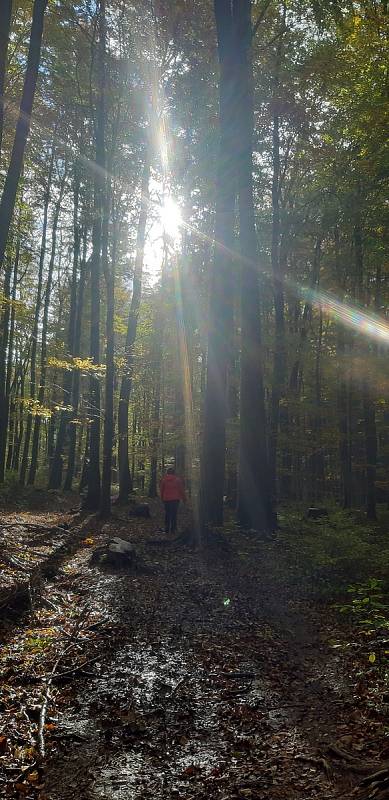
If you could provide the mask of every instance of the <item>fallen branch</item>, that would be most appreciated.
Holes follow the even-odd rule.
[[[228,672],[212,673],[210,677],[219,677],[231,679],[235,680],[244,679],[249,679],[251,680],[258,676],[258,673],[252,672],[241,672]]]
[[[73,667],[56,674],[53,676],[53,680],[57,681],[63,677],[82,671],[85,667],[91,665],[97,661],[102,657],[99,655]]]
[[[49,526],[43,525],[39,523],[33,523],[23,522],[19,522],[7,523],[0,523],[0,530],[12,529],[16,527],[20,527],[29,530],[38,530],[48,532],[56,530],[64,531],[64,529],[59,526],[55,525]]]
[[[86,605],[82,610],[75,626],[68,645],[61,652],[56,660],[50,673],[45,680],[45,689],[42,696],[42,701],[40,710],[37,736],[38,740],[38,747],[39,753],[42,759],[45,757],[45,749],[44,730],[48,704],[50,697],[50,690],[59,665],[62,660],[68,652],[72,650],[75,645],[74,640],[80,631],[82,623],[85,619],[88,610]]]

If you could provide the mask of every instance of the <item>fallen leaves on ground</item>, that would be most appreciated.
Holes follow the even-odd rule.
[[[328,753],[331,743],[363,760],[386,758],[383,717],[372,705],[372,684],[358,688],[356,653],[345,656],[327,645],[335,618],[289,588],[286,575],[281,576],[273,569],[275,545],[251,539],[242,543],[239,531],[228,533],[229,547],[200,557],[189,548],[172,542],[152,548],[156,521],[129,519],[124,515],[104,526],[104,536],[91,529],[77,552],[44,587],[32,614],[8,629],[1,659],[4,681],[0,709],[2,729],[0,756],[8,796],[58,800],[108,797],[117,800],[124,796],[200,800],[250,798],[254,800],[330,800],[341,795],[351,796],[351,786],[359,781],[343,759]],[[131,539],[141,557],[142,569],[132,574],[105,574],[89,567],[91,546],[98,546],[109,534]],[[64,653],[54,672],[44,728],[47,756],[43,762],[38,748],[38,730],[45,686],[60,653]],[[345,634],[339,623],[336,639]]]

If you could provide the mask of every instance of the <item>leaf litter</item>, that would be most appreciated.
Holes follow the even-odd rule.
[[[202,557],[174,541],[154,548],[154,521],[114,519],[101,530],[89,529],[78,550],[44,587],[31,615],[6,631],[6,642],[1,654],[2,673],[0,758],[4,796],[51,800],[113,800],[151,798],[287,800],[347,798],[355,791],[368,798],[356,766],[368,762],[370,772],[386,755],[382,719],[371,711],[364,695],[355,697],[355,683],[348,677],[358,665],[327,645],[334,621],[321,614],[322,608],[310,607],[271,570],[272,548],[257,540],[246,541],[243,558],[239,532],[229,533],[229,547]],[[89,567],[92,546],[99,546],[109,533],[131,540],[147,568],[133,574],[104,572]]]

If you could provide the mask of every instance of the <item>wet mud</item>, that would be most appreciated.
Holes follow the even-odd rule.
[[[327,645],[318,611],[306,610],[286,584],[279,584],[266,559],[266,551],[259,542],[242,543],[238,536],[230,538],[230,548],[201,557],[190,549],[173,543],[150,547],[155,527],[151,521],[138,532],[136,521],[119,533],[132,540],[148,569],[133,575],[105,575],[94,569],[90,592],[99,604],[103,600],[113,635],[86,677],[73,683],[71,696],[58,715],[45,777],[44,796],[50,800],[140,800],[144,798],[219,798],[225,800],[242,797],[266,800],[329,800],[350,795],[353,777],[328,767],[322,754],[345,726],[352,702],[340,659]],[[86,559],[81,566],[74,560],[73,569],[87,569]]]

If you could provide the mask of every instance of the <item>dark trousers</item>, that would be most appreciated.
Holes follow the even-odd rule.
[[[179,504],[179,500],[164,501],[165,511],[165,533],[173,532],[172,533],[176,532],[177,524],[177,516]]]

